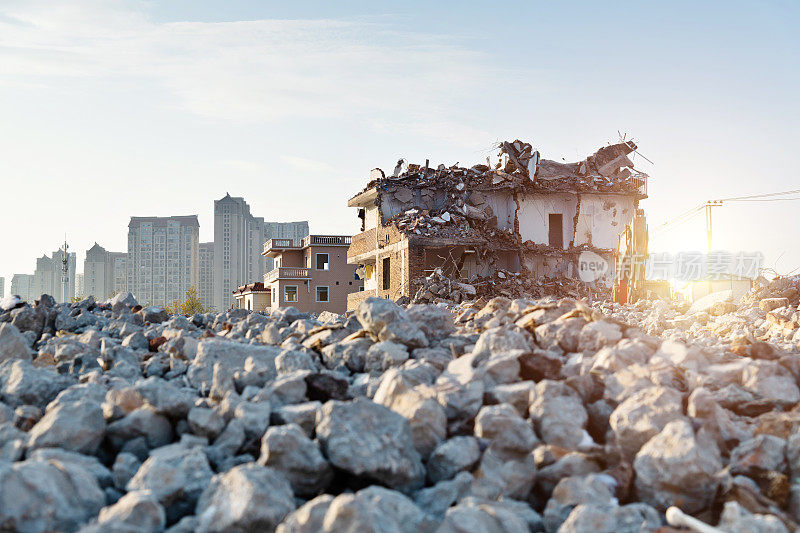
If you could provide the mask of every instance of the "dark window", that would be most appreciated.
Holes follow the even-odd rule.
[[[316,286],[316,302],[329,302],[328,286]]]
[[[326,253],[316,253],[316,270],[329,270],[329,255]]]
[[[549,214],[549,245],[554,247],[563,248],[563,214]]]
[[[390,272],[390,259],[391,258],[387,257],[382,260],[382,271],[383,281],[382,285],[384,290],[389,290],[391,285]]]

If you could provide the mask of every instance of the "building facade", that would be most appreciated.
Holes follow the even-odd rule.
[[[274,260],[274,269],[264,275],[264,286],[270,293],[269,307],[273,309],[292,306],[303,312],[320,313],[324,311],[343,313],[347,310],[348,294],[363,291],[363,282],[356,273],[357,266],[347,264],[347,251],[351,240],[350,236],[309,235],[297,243],[290,239],[270,239],[263,244],[264,255]]]
[[[211,308],[214,304],[214,294],[213,290],[214,276],[214,242],[199,243],[199,259],[200,263],[199,272],[199,280],[198,295],[202,303],[205,308]]]
[[[6,297],[5,296],[5,279],[4,277],[0,277],[0,298]]]
[[[236,308],[257,311],[264,311],[270,308],[270,290],[264,286],[263,282],[255,282],[237,288],[233,293],[236,303]]]
[[[142,305],[169,305],[184,299],[186,290],[191,286],[197,286],[199,281],[199,223],[196,215],[189,216],[157,217],[132,217],[129,226],[128,238],[127,271],[128,289]]]
[[[436,271],[466,285],[473,280],[495,276],[505,279],[508,272],[523,279],[578,278],[579,258],[584,251],[592,251],[612,265],[620,234],[636,214],[639,201],[646,197],[647,175],[633,170],[633,164],[626,156],[637,148],[633,143],[622,143],[602,148],[582,162],[565,164],[541,159],[528,143],[502,143],[499,161],[494,168],[481,164],[470,168],[410,165],[406,171],[388,177],[379,169],[373,170],[368,186],[349,200],[348,205],[358,208],[363,231],[354,236],[348,252],[348,263],[364,268],[365,291],[349,295],[348,309],[353,309],[365,298],[371,296],[392,299],[414,296],[422,280]],[[604,278],[593,281],[592,289],[610,279]]]
[[[93,296],[98,300],[104,300],[126,289],[127,285],[127,252],[109,252],[95,242],[93,247],[86,251],[84,266],[84,287],[83,296]]]
[[[308,222],[265,222],[263,218],[253,216],[246,201],[240,197],[232,197],[228,194],[221,199],[214,202],[214,240],[213,263],[213,306],[218,310],[226,310],[234,304],[233,291],[253,279],[261,279],[267,270],[267,262],[261,254],[263,243],[270,238],[290,238],[298,240],[308,235]]]
[[[17,295],[25,301],[32,302],[34,298],[33,293],[33,280],[34,276],[29,274],[14,274],[11,280],[10,293],[12,295]]]
[[[114,295],[124,291],[128,291],[127,268],[128,254],[125,252],[108,252],[111,275],[111,294]]]
[[[75,296],[82,299],[85,297],[85,293],[84,274],[82,273],[77,273],[75,276],[76,279],[75,284]]]

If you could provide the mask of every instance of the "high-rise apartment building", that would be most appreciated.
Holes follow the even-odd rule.
[[[4,277],[0,277],[0,298],[3,298],[5,295],[5,279]]]
[[[83,299],[85,296],[84,273],[77,273],[75,276],[75,296]]]
[[[20,296],[25,301],[32,303],[35,298],[33,295],[33,282],[34,276],[29,274],[14,274],[11,280],[10,294]]]
[[[73,251],[67,254],[67,291],[64,295],[62,278],[63,274],[63,262],[65,251],[57,250],[49,258],[46,254],[37,260],[33,278],[31,298],[37,299],[43,294],[49,294],[58,302],[68,302],[75,294],[76,270],[76,255]]]
[[[213,275],[214,269],[214,242],[199,243],[199,255],[200,267],[198,295],[204,307],[212,307],[214,303],[213,285],[214,279]]]
[[[196,215],[188,216],[158,217],[131,217],[128,236],[128,288],[141,304],[168,305],[184,299],[186,290],[191,286],[197,286],[199,281],[199,223]]]
[[[127,252],[108,252],[96,242],[93,247],[87,250],[84,265],[84,289],[82,295],[86,296],[93,295],[99,302],[127,289]]]
[[[251,214],[249,205],[240,197],[232,197],[228,194],[221,199],[214,202],[214,262],[213,275],[214,307],[220,311],[227,309],[233,305],[234,301],[232,291],[241,285],[262,279],[267,267],[262,254],[264,242],[271,238],[292,238],[298,241],[308,235],[308,222],[266,222],[260,217],[255,217]]]
[[[127,269],[128,254],[125,252],[108,252],[111,275],[111,279],[112,287],[111,294],[115,295],[121,292],[128,290]]]

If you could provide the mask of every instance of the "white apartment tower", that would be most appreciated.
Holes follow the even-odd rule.
[[[131,217],[128,236],[127,287],[142,305],[169,305],[176,301],[183,301],[187,289],[191,286],[197,286],[199,281],[199,223],[196,215],[189,216],[157,217]]]
[[[85,296],[84,273],[77,273],[75,276],[75,295],[80,298],[83,299]]]
[[[290,238],[299,240],[309,234],[308,221],[283,223],[275,222],[264,222],[264,218],[252,216],[248,205],[243,198],[228,195],[214,202],[214,251],[213,286],[214,296],[213,305],[219,312],[228,309],[234,302],[232,291],[242,285],[263,279],[264,272],[272,269],[271,263],[266,270],[265,259],[261,254],[265,240],[272,238]]]
[[[200,267],[198,295],[204,307],[208,308],[214,306],[214,295],[213,290],[214,274],[214,242],[199,243],[199,255]]]
[[[10,295],[17,295],[25,301],[32,303],[35,297],[33,295],[33,284],[34,276],[30,274],[14,274],[11,280]]]

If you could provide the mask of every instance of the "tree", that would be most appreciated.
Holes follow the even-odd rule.
[[[185,293],[185,300],[180,306],[180,313],[187,315],[192,315],[196,313],[204,313],[206,310],[198,296],[198,289],[194,286],[190,286]]]

